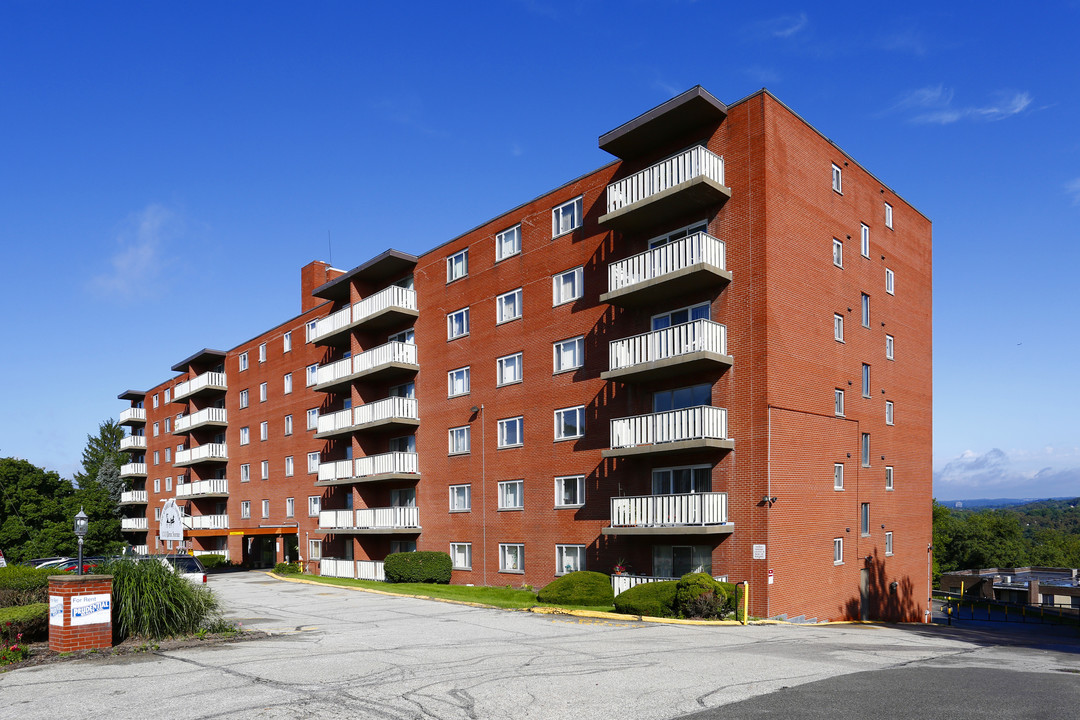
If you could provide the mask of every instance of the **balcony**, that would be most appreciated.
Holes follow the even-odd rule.
[[[345,559],[323,558],[320,562],[320,576],[381,581],[385,581],[384,561],[356,561]]]
[[[726,269],[726,250],[723,241],[702,232],[700,232],[609,264],[608,269],[608,291],[600,296],[601,301],[629,307],[651,305],[678,295],[730,282],[733,276]]]
[[[421,532],[418,516],[418,507],[381,507],[352,510],[325,510],[320,512],[319,521],[320,530],[337,534],[415,534]]]
[[[315,390],[324,392],[333,391],[353,381],[361,378],[370,381],[418,371],[416,345],[409,343],[395,342],[384,344],[358,354],[320,367],[317,372]]]
[[[227,411],[223,408],[207,408],[181,417],[175,420],[174,434],[185,434],[198,428],[207,426],[222,427],[227,426]]]
[[[146,477],[147,473],[147,465],[144,463],[127,463],[120,466],[120,475],[122,478],[135,477]]]
[[[227,447],[226,443],[209,443],[190,449],[176,451],[174,466],[188,466],[203,462],[224,462],[228,461]]]
[[[229,516],[226,514],[210,515],[187,516],[183,518],[184,529],[192,530],[227,530],[229,527]]]
[[[187,498],[228,497],[228,479],[220,478],[197,481],[189,483],[177,484],[176,489],[176,499]]]
[[[192,550],[192,554],[197,557],[208,555],[220,555],[224,557],[227,562],[230,558],[228,549],[223,549],[215,550]]]
[[[419,478],[418,457],[414,452],[391,452],[349,460],[345,460],[320,464],[316,486],[326,486],[394,480],[414,480]]]
[[[145,452],[147,445],[146,437],[141,435],[131,435],[122,438],[120,444],[120,451],[137,452]]]
[[[725,326],[708,320],[700,319],[627,338],[611,341],[609,345],[609,370],[601,374],[601,379],[628,382],[640,382],[705,370],[721,371],[732,365],[733,359],[727,355]]]
[[[147,504],[147,491],[143,490],[135,490],[122,492],[119,504],[122,505],[130,505]]]
[[[347,338],[347,331],[361,326],[365,328],[380,328],[402,323],[418,316],[416,297],[415,291],[397,286],[390,286],[360,301],[335,312],[329,316],[318,321],[312,336],[315,343],[323,345],[344,342]]]
[[[127,532],[146,532],[148,529],[148,522],[146,517],[136,517],[134,518],[123,518],[121,521],[121,530]]]
[[[703,147],[696,146],[664,160],[644,170],[610,184],[607,188],[607,213],[599,218],[599,224],[618,229],[624,229],[652,225],[667,218],[721,203],[730,197],[732,191],[724,185],[724,159]]]
[[[416,399],[395,396],[319,417],[315,438],[319,439],[364,430],[375,430],[379,429],[398,430],[409,427],[414,427],[419,424],[418,404]]]
[[[727,438],[727,412],[725,408],[706,406],[697,406],[683,409],[615,419],[611,421],[611,448],[601,452],[604,458],[656,454],[667,454],[685,451],[702,450],[728,451],[734,448],[734,442]]]
[[[136,545],[132,546],[132,552],[136,555],[149,555],[148,547],[145,543],[141,545]]]
[[[706,492],[687,494],[653,495],[611,498],[611,527],[601,529],[604,535],[694,535],[727,534],[733,532],[735,526],[727,521],[727,494],[722,492]]]
[[[118,424],[122,426],[129,425],[146,424],[146,412],[145,408],[130,408],[120,413]]]
[[[225,392],[227,388],[226,374],[222,372],[205,372],[190,380],[177,384],[174,388],[173,400],[177,401],[198,395],[216,392]]]

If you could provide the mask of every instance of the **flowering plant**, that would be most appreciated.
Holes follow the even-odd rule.
[[[0,646],[0,666],[22,661],[28,655],[28,651],[25,645],[20,644],[23,636],[20,632],[16,637],[16,641],[9,647],[4,647]]]

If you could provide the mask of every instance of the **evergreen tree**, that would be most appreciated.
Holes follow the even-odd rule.
[[[120,443],[124,436],[124,429],[111,418],[99,424],[99,429],[97,435],[87,435],[87,442],[82,455],[83,470],[75,475],[73,479],[75,486],[80,487],[96,479],[101,467],[107,459],[111,459],[114,465],[118,467],[123,464],[124,459],[120,449]]]

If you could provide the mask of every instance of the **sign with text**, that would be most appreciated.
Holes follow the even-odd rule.
[[[766,559],[766,544],[752,544],[752,556],[754,560],[762,560]]]
[[[49,625],[64,626],[64,608],[63,597],[59,596],[49,596],[49,604],[50,608],[49,619]]]
[[[94,594],[90,595],[72,596],[71,601],[71,626],[104,623],[111,622],[111,594]]]
[[[180,508],[176,504],[175,499],[169,498],[164,504],[160,517],[159,532],[159,536],[162,541],[183,541],[183,514]]]

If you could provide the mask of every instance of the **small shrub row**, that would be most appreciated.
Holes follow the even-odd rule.
[[[614,607],[618,613],[655,617],[675,617],[674,609],[676,590],[678,582],[673,580],[638,584],[621,593],[614,598]]]
[[[448,584],[451,578],[452,564],[451,558],[447,553],[438,551],[417,551],[413,552],[392,553],[385,558],[384,567],[386,581],[393,583],[431,583]]]
[[[9,648],[13,645],[18,644],[20,637],[22,642],[33,642],[47,639],[48,633],[48,617],[49,607],[47,602],[12,607],[0,608],[0,646]]]
[[[213,570],[229,566],[229,561],[224,555],[218,554],[206,554],[204,555],[200,555],[198,558],[206,570]]]
[[[613,599],[616,611],[621,613],[655,617],[672,617],[702,619],[723,619],[736,610],[737,590],[735,584],[719,582],[705,573],[690,573],[675,581],[666,581],[640,584],[625,591]],[[742,620],[740,608],[735,616]]]
[[[594,606],[609,606],[613,604],[614,598],[610,577],[603,573],[587,571],[579,571],[566,574],[545,586],[538,594],[539,602],[569,605]]]
[[[302,572],[302,568],[298,562],[291,562],[287,563],[281,562],[275,565],[273,572],[277,574],[298,574]]]
[[[66,574],[49,568],[37,569],[26,566],[12,565],[0,569],[0,608],[24,605],[34,603],[47,602],[48,592],[48,579],[49,575]]]

